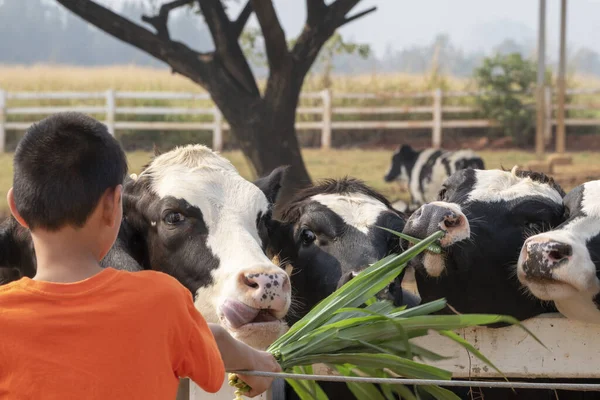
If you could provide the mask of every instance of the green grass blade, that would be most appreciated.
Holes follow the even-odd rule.
[[[329,400],[328,397],[316,381],[290,379],[286,379],[286,380],[298,395],[301,400]],[[312,366],[306,366],[304,367],[294,367],[291,372],[298,374],[306,374],[313,375]]]
[[[477,349],[472,345],[454,332],[450,331],[439,331],[439,334],[449,338],[462,346],[482,361],[487,364],[495,370],[506,380],[508,380],[503,373],[486,357]]]
[[[417,398],[405,385],[399,384],[381,384],[380,386],[384,395],[387,400],[397,400],[393,393],[395,393],[403,399],[410,400],[417,400]],[[365,375],[382,378],[391,378],[388,374],[383,371],[379,370],[363,368],[354,368],[355,371],[361,372]]]
[[[399,310],[394,312],[389,315],[391,317],[400,317],[407,318],[415,316],[425,315],[434,313],[443,309],[447,304],[446,300],[443,298],[431,302],[419,305],[409,309],[403,310]]]
[[[413,244],[417,244],[423,240],[424,239],[418,239],[400,232],[395,231],[384,227],[376,226],[378,228],[386,231],[398,237],[408,241]],[[441,246],[437,244],[433,244],[429,246],[428,246],[427,250],[439,254],[441,254],[442,250]]]
[[[447,380],[451,378],[451,373],[445,370],[435,367],[419,363],[400,357],[388,354],[346,353],[348,354],[320,354],[297,359],[295,361],[296,365],[312,365],[318,363],[332,364],[336,365],[351,364],[358,367],[381,369],[386,368],[401,376],[412,378],[433,379]]]
[[[275,352],[284,344],[293,342],[322,324],[330,318],[337,309],[345,307],[356,307],[361,305],[367,300],[385,288],[403,269],[407,262],[426,249],[428,245],[443,236],[443,232],[438,231],[400,255],[387,257],[365,269],[356,277],[344,285],[318,304],[306,315],[270,346],[268,351]]]
[[[436,399],[441,400],[461,400],[461,398],[452,392],[447,389],[437,386],[419,386],[419,389],[424,391],[435,397]]]
[[[386,400],[385,398],[377,388],[375,384],[367,383],[347,382],[346,384],[350,390],[358,400]],[[339,365],[334,365],[335,369],[343,376],[355,377],[359,374],[354,373],[351,368],[345,366]]]

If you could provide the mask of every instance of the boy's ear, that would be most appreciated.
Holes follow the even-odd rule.
[[[120,224],[119,212],[121,208],[122,185],[117,185],[116,187],[107,190],[104,195],[102,199],[102,216],[104,220],[108,225],[112,227],[116,224]]]
[[[120,225],[121,221],[120,215],[121,215],[120,211],[122,210],[122,193],[123,187],[121,184],[114,187],[113,194],[111,199],[112,203],[112,219],[111,217],[112,222],[111,226],[118,225]]]
[[[28,225],[22,217],[18,211],[15,203],[14,198],[13,188],[11,187],[8,192],[7,195],[7,200],[11,213],[20,225],[28,229]]]

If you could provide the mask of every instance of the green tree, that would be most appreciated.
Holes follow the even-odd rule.
[[[482,92],[477,98],[477,104],[485,117],[499,121],[506,135],[511,136],[517,145],[528,145],[532,143],[534,138],[535,114],[535,107],[532,107],[537,74],[536,64],[532,61],[525,59],[518,52],[506,55],[498,54],[492,57],[485,58],[481,66],[475,69],[474,74],[475,81],[478,87]],[[549,75],[546,80],[551,81]]]

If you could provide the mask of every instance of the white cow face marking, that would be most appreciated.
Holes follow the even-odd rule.
[[[311,197],[311,199],[325,206],[334,212],[342,218],[346,224],[352,226],[361,232],[367,234],[369,230],[373,227],[382,213],[389,211],[388,207],[380,201],[365,194],[359,193],[352,193],[350,194],[319,194]]]

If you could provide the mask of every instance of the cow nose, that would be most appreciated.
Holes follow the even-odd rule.
[[[468,220],[458,206],[450,203],[438,202],[434,202],[422,206],[413,213],[406,223],[404,231],[405,234],[419,238],[424,238],[440,230],[444,231],[446,235],[441,241],[443,245],[448,245],[470,237],[470,228]]]
[[[250,270],[241,272],[239,276],[240,287],[245,293],[247,298],[249,297],[256,308],[266,309],[270,309],[278,311],[283,311],[287,306],[291,291],[291,287],[288,275],[283,270],[275,270],[260,268],[262,269]]]
[[[552,278],[552,270],[558,267],[571,258],[573,251],[571,245],[557,241],[537,240],[529,240],[524,244],[525,256],[523,263],[522,269],[526,276],[530,278]]]

